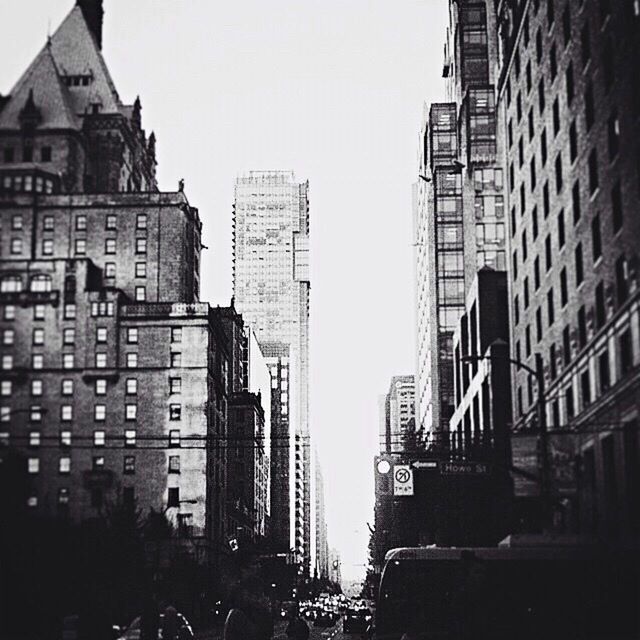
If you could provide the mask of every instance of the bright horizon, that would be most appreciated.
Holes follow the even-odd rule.
[[[411,184],[417,179],[418,138],[424,102],[443,101],[445,91],[440,77],[448,7],[446,0],[323,0],[290,0],[218,2],[207,0],[135,0],[104,0],[103,53],[123,103],[131,104],[141,95],[143,128],[156,131],[160,190],[175,191],[182,177],[190,203],[199,208],[204,227],[201,300],[227,306],[231,298],[231,233],[233,190],[236,176],[247,170],[271,169],[294,170],[298,181],[309,180],[311,239],[311,427],[323,466],[329,545],[341,551],[343,579],[363,578],[367,559],[368,523],[373,523],[373,461],[378,441],[378,396],[387,391],[391,376],[415,373]],[[0,94],[7,94],[73,5],[73,0],[0,0]]]

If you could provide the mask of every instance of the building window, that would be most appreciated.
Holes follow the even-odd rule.
[[[170,394],[177,394],[181,393],[181,378],[179,377],[172,377],[169,379],[170,385]]]
[[[106,395],[107,387],[107,381],[104,379],[97,379],[95,382],[95,395]]]
[[[28,458],[28,473],[31,474],[38,474],[40,470],[40,463],[39,458]]]
[[[96,368],[106,368],[107,364],[107,354],[105,353],[96,353],[95,356],[95,364]]]
[[[552,326],[555,320],[554,299],[553,292],[553,288],[550,288],[547,294],[548,325]]]
[[[59,474],[69,474],[71,469],[71,458],[66,456],[62,456],[64,457],[59,458]]]
[[[581,349],[586,345],[587,341],[587,335],[586,312],[585,307],[583,304],[578,310],[578,329],[579,345]]]
[[[573,186],[572,191],[572,202],[573,218],[574,224],[578,222],[581,216],[581,205],[580,200],[579,181],[576,180]]]
[[[609,356],[607,351],[605,351],[598,356],[598,365],[600,385],[600,389],[602,393],[606,392],[610,387],[610,377]]]
[[[534,290],[537,291],[540,287],[540,275],[539,260],[539,256],[536,256],[534,262]]]
[[[536,183],[536,172],[535,157],[534,155],[531,159],[530,164],[530,186],[532,192],[535,189]]]
[[[145,301],[146,299],[146,287],[144,286],[136,286],[135,289],[135,300],[138,301]]]
[[[135,474],[135,456],[128,455],[124,457],[123,469],[123,473],[127,475],[131,475]]]
[[[127,353],[126,356],[126,362],[127,368],[136,368],[138,365],[138,354],[136,353]]]
[[[169,457],[169,464],[168,473],[180,473],[180,455],[173,455]]]
[[[615,264],[616,282],[616,286],[618,305],[620,306],[627,300],[629,291],[628,290],[628,267],[624,254],[617,259]]]
[[[565,7],[562,18],[563,30],[563,36],[565,47],[566,47],[571,39],[571,19],[570,6],[568,3]]]
[[[128,447],[135,447],[136,445],[136,430],[135,430],[130,429],[125,431],[125,446]]]
[[[547,218],[550,212],[550,206],[549,187],[548,182],[545,182],[543,189],[543,214],[545,219]]]
[[[13,345],[14,343],[14,338],[15,334],[13,329],[5,329],[2,334],[2,343],[5,345]]]
[[[125,407],[125,419],[128,420],[136,420],[137,418],[137,405],[135,404],[126,404]]]
[[[178,327],[173,327],[171,330],[171,342],[174,343],[181,343],[182,341],[182,328]]]
[[[612,212],[612,224],[614,232],[619,231],[623,225],[623,208],[620,182],[617,182],[614,186],[611,192]]]
[[[23,219],[22,215],[18,214],[14,215],[13,214],[11,228],[13,230],[22,230],[23,228]]]
[[[530,327],[528,324],[525,329],[525,354],[527,358],[531,355],[531,342]]]
[[[536,312],[536,342],[540,342],[542,339],[543,328],[542,315],[542,310],[539,306]]]
[[[145,214],[139,214],[137,215],[136,228],[139,229],[146,229],[147,227],[147,215]]]
[[[106,216],[105,223],[105,228],[108,230],[115,230],[117,227],[117,216],[114,214],[109,214]]]
[[[95,430],[93,436],[93,443],[94,447],[104,447],[106,442],[105,431],[101,430]]]
[[[40,328],[38,328],[33,330],[32,339],[32,344],[35,345],[43,345],[44,343],[44,329]]]
[[[608,121],[608,147],[610,160],[613,160],[617,156],[619,149],[619,139],[620,133],[619,122],[616,109],[614,110]]]
[[[61,408],[61,421],[71,421],[73,418],[73,406],[71,405],[62,405]]]
[[[11,239],[10,252],[13,255],[18,255],[22,253],[23,247],[23,243],[22,239],[18,238]]]
[[[138,341],[138,328],[132,327],[134,328],[128,328],[127,331],[127,342],[130,343],[137,343]]]
[[[558,194],[562,190],[563,182],[563,176],[562,159],[561,152],[559,152],[556,158],[555,163],[555,173],[556,191]]]
[[[541,116],[545,109],[545,90],[544,77],[542,77],[539,82],[538,89],[538,93],[539,109]]]
[[[541,29],[538,29],[536,36],[536,42],[535,46],[536,52],[536,60],[538,64],[541,62],[543,50],[542,38],[542,34]]]
[[[136,254],[146,254],[147,252],[147,239],[145,238],[136,238]]]
[[[65,487],[58,488],[58,506],[68,506],[70,499],[70,494],[69,489]]]
[[[41,422],[43,413],[42,408],[39,406],[34,405],[30,407],[30,421],[35,422]]]
[[[4,397],[8,397],[12,395],[12,380],[4,380],[0,382],[0,395]],[[42,382],[40,381],[32,381],[32,395],[38,395],[33,393],[33,382]]]
[[[76,239],[75,242],[75,254],[78,255],[86,255],[86,240],[84,239]]]
[[[577,134],[576,123],[574,119],[570,126],[569,132],[570,152],[570,160],[572,164],[577,157],[578,153],[577,143]]]
[[[591,152],[589,156],[588,164],[589,172],[589,181],[590,193],[593,194],[597,189],[599,185],[598,170],[598,166],[597,151],[594,147]]]
[[[587,369],[581,373],[580,379],[581,383],[582,399],[585,407],[591,403],[591,398],[590,381],[589,370]]]
[[[571,105],[574,96],[575,90],[574,84],[573,69],[572,63],[570,62],[566,70],[566,83],[567,101],[568,105]]]
[[[86,215],[77,215],[75,219],[75,229],[79,231],[86,231],[87,227],[87,219]]]
[[[71,447],[71,437],[72,439],[71,431],[67,430],[62,430],[59,434],[59,444],[61,448]]]
[[[604,291],[604,286],[602,282],[599,282],[596,287],[595,292],[595,305],[596,325],[599,330],[604,325],[606,320],[606,311]]]
[[[167,507],[179,507],[180,502],[179,493],[179,488],[172,487],[168,489],[168,498]]]
[[[565,242],[565,231],[564,214],[564,210],[560,210],[558,217],[558,245],[560,250],[564,246]]]
[[[42,244],[42,254],[45,256],[49,256],[53,255],[53,247],[54,249],[53,240],[51,239],[43,239]]]
[[[111,279],[116,277],[116,263],[114,262],[108,262],[106,263],[105,264],[105,277]]]
[[[107,238],[105,241],[105,254],[115,254],[116,252],[116,239],[114,238]]]
[[[41,444],[41,435],[40,431],[30,431],[29,434],[28,446],[34,448],[38,448]]]
[[[592,249],[593,261],[595,262],[601,257],[602,253],[602,244],[600,224],[600,216],[596,213],[592,220],[591,224],[592,242]]]
[[[147,272],[147,266],[145,262],[136,262],[135,267],[135,277],[138,278],[146,278]]]
[[[528,252],[527,233],[525,229],[522,233],[521,239],[522,255],[522,259],[523,263],[527,261],[528,256]]]
[[[569,365],[571,361],[571,350],[570,331],[570,327],[567,325],[563,330],[563,355],[565,367]]]
[[[66,320],[72,320],[76,318],[76,304],[64,304],[63,317]]]
[[[555,17],[555,15],[554,0],[547,0],[547,19],[548,25],[550,28],[554,21]]]
[[[9,354],[5,354],[3,355],[2,356],[2,369],[5,370],[12,370],[14,362],[13,361],[13,355]],[[33,366],[33,368],[37,368],[38,367]],[[41,365],[39,368],[42,368]],[[39,357],[42,358],[42,356]]]
[[[552,82],[556,79],[557,73],[557,64],[556,47],[554,43],[550,50],[550,73]]]
[[[34,320],[44,320],[45,318],[45,305],[37,304],[38,305],[34,305]]]
[[[71,345],[75,344],[75,328],[65,328],[63,331],[63,344],[67,345]]]
[[[583,260],[582,247],[581,243],[578,243],[575,249],[575,264],[576,282],[576,286],[578,286],[584,281]]]
[[[74,389],[74,381],[70,379],[63,379],[61,385],[61,394],[64,396],[68,396],[73,395]]]
[[[70,369],[74,368],[75,364],[75,358],[74,354],[63,354],[62,359],[63,357],[63,368],[66,369]]]
[[[181,404],[170,404],[169,419],[173,421],[180,420],[181,418]]]
[[[549,368],[550,376],[551,380],[555,380],[557,376],[557,369],[556,354],[555,343],[552,343],[549,348]]]
[[[179,352],[172,352],[170,355],[170,366],[173,367],[181,367],[181,353]]]
[[[103,327],[97,327],[96,330],[96,342],[99,343],[106,343],[107,341],[107,328]]]
[[[628,329],[622,333],[619,340],[621,373],[624,375],[630,371],[633,365],[633,355],[631,340],[631,331]]]
[[[137,393],[137,379],[133,378],[128,378],[126,381],[126,394],[129,395],[136,395]]]
[[[106,418],[106,405],[102,404],[96,404],[94,407],[94,421],[104,421]]]
[[[174,429],[169,431],[169,448],[177,448],[181,446],[181,439],[180,430]]]

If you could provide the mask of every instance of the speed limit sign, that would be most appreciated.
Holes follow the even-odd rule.
[[[413,475],[413,471],[409,465],[404,465],[396,464],[393,471],[394,495],[401,496],[410,496],[414,495]]]

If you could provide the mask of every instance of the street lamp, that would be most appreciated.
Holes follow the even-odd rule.
[[[551,499],[550,474],[547,424],[546,420],[545,391],[542,355],[535,354],[536,365],[535,369],[520,361],[508,357],[488,355],[466,355],[459,358],[460,363],[467,364],[481,360],[499,360],[507,362],[526,371],[536,379],[538,392],[537,412],[541,454],[541,476],[539,480],[541,497],[548,510]],[[544,515],[548,519],[550,515],[550,511]],[[492,344],[500,343],[502,341],[496,341]]]

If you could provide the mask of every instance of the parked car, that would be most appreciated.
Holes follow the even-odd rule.
[[[350,633],[369,634],[372,623],[372,617],[371,612],[367,609],[349,609],[345,615],[343,623],[343,633]]]

